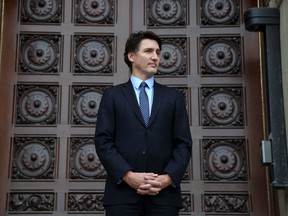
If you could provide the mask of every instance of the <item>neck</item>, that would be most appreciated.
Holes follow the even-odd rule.
[[[148,75],[144,74],[134,73],[132,71],[132,75],[143,81],[144,81],[151,78],[152,77],[154,76],[152,75]]]

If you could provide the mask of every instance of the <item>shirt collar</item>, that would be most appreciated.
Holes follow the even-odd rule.
[[[131,81],[133,86],[137,89],[138,89],[140,85],[140,84],[144,81],[138,78],[133,75],[131,75],[130,79]],[[152,77],[146,80],[144,80],[148,86],[150,90],[154,85],[154,77]]]

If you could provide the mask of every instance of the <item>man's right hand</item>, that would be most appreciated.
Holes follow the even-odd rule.
[[[158,174],[152,173],[140,173],[129,171],[121,178],[128,184],[128,185],[138,191],[136,192],[142,195],[157,195],[161,190],[162,183],[156,180],[158,176]]]

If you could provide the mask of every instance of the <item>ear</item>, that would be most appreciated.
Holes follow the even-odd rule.
[[[129,52],[127,56],[128,56],[129,61],[132,63],[134,62],[134,53],[133,52]]]

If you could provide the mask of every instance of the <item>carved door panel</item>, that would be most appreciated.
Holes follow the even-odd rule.
[[[108,87],[126,81],[129,77],[129,72],[123,60],[124,44],[130,32],[149,29],[160,35],[163,41],[159,71],[156,77],[157,81],[180,90],[185,97],[190,120],[193,143],[192,158],[182,183],[184,208],[180,210],[182,215],[269,215],[267,202],[268,198],[267,183],[265,169],[260,166],[259,143],[263,136],[262,129],[260,72],[257,36],[244,30],[242,14],[245,9],[256,5],[256,1],[224,0],[143,0],[139,1],[125,0],[5,0],[5,22],[15,23],[16,29],[4,24],[11,37],[4,37],[4,43],[13,43],[15,58],[5,67],[10,95],[11,107],[1,109],[7,112],[11,109],[11,126],[4,138],[11,147],[5,151],[10,157],[2,157],[9,174],[6,189],[2,189],[7,194],[5,214],[11,215],[16,213],[20,215],[40,214],[67,215],[71,213],[75,215],[103,215],[103,191],[106,174],[95,152],[93,140],[98,108],[103,90]],[[8,47],[3,46],[2,54],[8,51]]]

